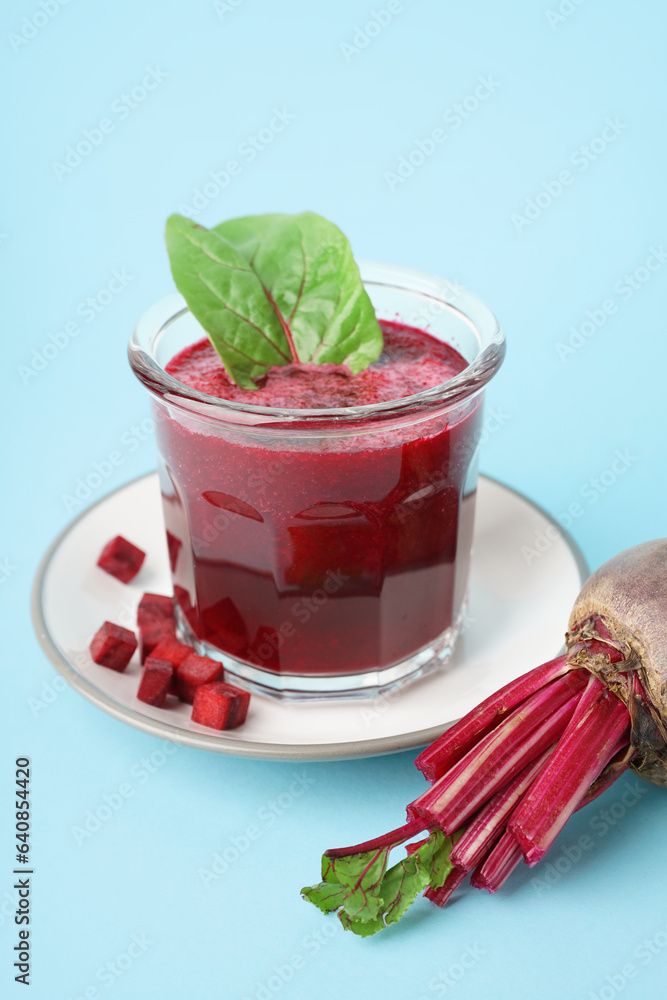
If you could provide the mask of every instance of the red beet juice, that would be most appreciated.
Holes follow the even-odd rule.
[[[174,379],[207,395],[256,407],[287,407],[312,411],[300,419],[262,421],[256,413],[248,423],[218,427],[214,421],[162,414],[157,426],[165,516],[176,596],[184,618],[195,636],[250,667],[274,674],[339,677],[384,669],[442,641],[460,615],[466,590],[474,513],[475,457],[482,398],[476,394],[453,406],[413,406],[407,415],[383,419],[381,412],[351,420],[325,414],[313,420],[312,409],[360,407],[400,399],[447,382],[468,364],[454,349],[413,327],[381,320],[385,341],[382,357],[356,376],[336,365],[295,365],[272,369],[256,392],[232,384],[207,338],[178,353],[165,368]]]

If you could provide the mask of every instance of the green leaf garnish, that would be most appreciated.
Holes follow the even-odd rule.
[[[452,847],[464,831],[459,831],[452,837],[447,837],[440,831],[434,831],[416,850],[387,870],[387,859],[394,844],[375,851],[346,855],[332,858],[325,854],[322,860],[323,881],[317,885],[302,889],[302,895],[324,912],[338,911],[339,919],[345,928],[361,936],[369,936],[398,921],[421,892],[428,886],[434,889],[441,888],[453,866],[449,860]]]
[[[255,381],[271,367],[303,362],[345,364],[356,374],[379,357],[383,347],[382,333],[346,237],[334,224],[310,211],[295,215],[275,214],[244,217],[227,221],[209,230],[181,215],[170,215],[166,227],[166,241],[174,280],[193,315],[208,334],[230,377],[243,388],[256,389]]]

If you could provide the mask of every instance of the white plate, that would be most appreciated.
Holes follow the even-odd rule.
[[[136,699],[140,669],[136,655],[124,674],[94,664],[88,652],[89,640],[105,619],[133,628],[135,608],[143,591],[171,593],[171,587],[157,474],[153,472],[114,491],[83,512],[55,539],[39,566],[33,589],[33,622],[42,647],[57,670],[84,697],[114,717],[164,739],[222,753],[277,759],[306,760],[343,759],[387,753],[425,745],[499,686],[560,652],[570,609],[588,571],[576,546],[541,509],[508,487],[482,476],[479,480],[467,628],[446,668],[380,698],[288,703],[253,693],[248,719],[240,729],[219,733],[191,723],[186,703],[159,710]],[[132,583],[124,585],[95,566],[96,559],[104,544],[116,534],[123,534],[148,553],[143,568]]]

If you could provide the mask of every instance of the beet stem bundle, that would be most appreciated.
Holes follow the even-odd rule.
[[[627,708],[619,698],[609,692],[597,677],[590,675],[587,687],[578,704],[566,729],[546,764],[511,817],[508,827],[518,843],[528,864],[533,865],[542,858],[592,785],[612,758],[629,743],[630,721]]]
[[[304,896],[325,912],[337,911],[344,926],[365,937],[398,920],[420,892],[441,907],[469,874],[471,886],[496,892],[522,860],[532,866],[543,858],[573,813],[593,801],[630,767],[651,782],[667,786],[667,706],[662,700],[667,689],[667,541],[662,539],[627,551],[605,565],[587,581],[574,607],[567,636],[567,652],[516,679],[485,700],[423,751],[415,763],[432,785],[407,807],[407,823],[383,836],[352,847],[326,851],[322,864],[322,883],[302,890]],[[403,843],[408,855],[388,869],[390,851]]]
[[[433,784],[431,788],[408,807],[408,818],[424,817],[429,826],[438,826],[447,834],[452,834],[481,806],[558,738],[563,732],[577,704],[579,695],[587,680],[582,671],[574,671],[554,681],[537,691],[476,745],[455,765]]]

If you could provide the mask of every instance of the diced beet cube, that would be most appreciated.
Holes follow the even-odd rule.
[[[181,539],[179,539],[168,531],[166,532],[170,566],[172,572],[175,570],[179,552],[182,545]]]
[[[123,537],[118,535],[106,544],[98,558],[97,565],[108,573],[124,583],[130,582],[138,573],[145,558],[145,552]]]
[[[89,648],[94,662],[119,672],[124,671],[137,647],[137,638],[133,632],[116,624],[106,621],[94,636]]]
[[[224,667],[219,661],[192,653],[179,664],[176,669],[176,690],[179,697],[184,702],[192,704],[198,687],[216,681],[222,681],[224,674]]]
[[[137,613],[137,622],[139,626],[147,625],[157,621],[173,620],[175,616],[174,612],[173,599],[171,596],[149,593],[144,593],[138,606]]]
[[[159,707],[163,707],[168,693],[173,673],[173,665],[166,660],[153,657],[148,657],[145,663],[137,696],[140,701]]]
[[[162,641],[175,637],[175,623],[174,619],[159,619],[139,625],[139,645],[141,662],[144,663],[147,657],[151,655],[155,649]]]
[[[176,668],[190,655],[194,653],[194,648],[179,641],[174,634],[170,634],[167,638],[163,639],[153,651],[151,655],[168,661]]]
[[[244,722],[246,718],[250,697],[249,693],[232,685],[222,682],[212,682],[198,687],[195,694],[191,718],[193,722],[218,730],[235,728]]]
[[[166,660],[172,664],[174,668],[170,689],[170,693],[178,695],[177,684],[176,669],[194,650],[193,646],[186,645],[180,642],[174,635],[170,635],[167,639],[162,639],[158,645],[154,649],[151,655],[157,658]]]
[[[225,682],[224,687],[226,692],[234,699],[232,707],[232,712],[226,728],[235,728],[245,722],[250,701],[250,692]]]

